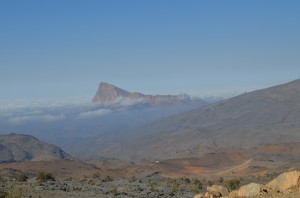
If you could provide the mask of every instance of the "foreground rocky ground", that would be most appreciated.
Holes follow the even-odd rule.
[[[73,180],[71,179],[59,181],[55,181],[55,177],[51,173],[43,172],[29,178],[25,173],[18,173],[13,176],[2,176],[0,180],[0,198],[19,198],[23,197],[40,198],[51,198],[55,197],[59,198],[72,197],[107,197],[128,198],[137,197],[142,198],[173,197],[210,198],[221,197],[238,198],[245,197],[268,198],[300,198],[300,171],[293,171],[283,173],[278,176],[272,175],[262,178],[251,178],[256,181],[265,181],[268,177],[270,181],[263,183],[249,183],[250,180],[236,179],[225,180],[221,177],[216,181],[212,181],[205,179],[191,179],[187,178],[173,179],[165,178],[155,174],[141,179],[137,179],[133,177],[129,179],[115,179],[110,176],[103,176],[95,173],[93,177],[80,180]]]
[[[100,179],[96,178],[79,181],[52,181],[40,182],[35,178],[30,179],[22,182],[15,179],[7,178],[2,178],[0,189],[0,191],[5,192],[10,196],[15,197],[66,197],[132,197],[193,197],[195,194],[189,185],[183,181],[153,178],[140,180],[130,179],[115,179],[107,177],[108,178]]]

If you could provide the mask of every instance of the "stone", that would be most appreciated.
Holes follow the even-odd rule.
[[[260,184],[255,183],[251,183],[240,187],[240,189],[238,191],[237,195],[240,197],[253,197],[259,195],[261,191],[262,185]]]
[[[300,172],[298,171],[293,171],[291,172],[286,172],[280,175],[267,184],[266,187],[270,188],[273,191],[279,192],[283,192],[290,189],[294,189],[299,188],[299,184]]]
[[[230,197],[228,198],[236,198],[238,196],[238,192],[236,189],[235,191],[231,191],[228,196]]]
[[[207,192],[204,194],[204,198],[210,198],[210,194],[211,193]]]
[[[227,190],[228,189],[222,186],[214,185],[210,187],[207,187],[207,191],[211,194],[212,194],[217,197],[226,196],[230,195],[229,194],[229,191]]]
[[[203,194],[198,194],[193,197],[195,198],[203,198]]]

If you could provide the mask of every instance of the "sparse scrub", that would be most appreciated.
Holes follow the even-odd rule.
[[[198,194],[200,193],[200,189],[196,187],[195,187],[192,189],[193,193]]]
[[[150,191],[153,192],[156,190],[157,183],[155,182],[150,182]]]
[[[177,192],[179,190],[180,184],[176,182],[171,186],[173,187],[171,187],[174,192]]]
[[[98,171],[96,174],[95,172],[92,176],[93,179],[101,179],[101,175]]]
[[[194,186],[195,184],[195,189],[197,189],[201,190],[203,187],[203,185],[201,181],[197,179],[194,179],[193,182]]]
[[[39,172],[37,176],[37,180],[40,182],[53,181],[55,181],[55,179],[51,173],[42,171],[40,172]]]
[[[115,179],[111,176],[107,175],[106,178],[103,179],[103,182],[110,182],[114,180]]]
[[[186,183],[186,184],[190,184],[191,182],[191,180],[189,178],[185,177],[184,177],[180,179]]]
[[[208,182],[207,180],[207,185],[210,186],[214,185],[214,182],[210,180]]]
[[[8,194],[7,192],[0,191],[0,198],[5,198],[9,195]]]
[[[240,183],[240,180],[238,179],[232,179],[227,181],[226,181],[224,186],[229,190],[234,190],[238,188]]]
[[[14,177],[17,181],[22,182],[23,182],[27,181],[28,177],[26,174],[22,173],[17,173]]]
[[[131,183],[136,181],[136,177],[135,176],[131,176],[133,177],[130,177],[129,182]]]
[[[224,182],[224,178],[222,177],[219,178],[219,183],[223,183]]]
[[[90,179],[88,182],[89,185],[95,185],[95,184],[94,180]]]
[[[113,186],[111,190],[111,193],[115,195],[117,194],[117,186]]]

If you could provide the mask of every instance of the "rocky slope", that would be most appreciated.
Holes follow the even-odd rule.
[[[105,82],[101,82],[99,86],[98,90],[92,101],[93,102],[103,104],[110,104],[117,103],[125,99],[126,100],[130,100],[129,102],[143,103],[153,105],[161,105],[165,104],[172,105],[184,104],[193,103],[202,103],[204,104],[205,102],[201,100],[192,100],[189,96],[185,94],[179,95],[145,95],[141,93],[135,92],[132,93]]]
[[[204,148],[220,148],[233,147],[248,148],[260,145],[277,144],[282,144],[294,142],[300,142],[300,79],[289,83],[269,88],[248,93],[211,105],[167,118],[161,121],[155,122],[137,129],[128,131],[124,134],[120,133],[118,137],[123,140],[123,144],[114,145],[103,151],[102,155],[112,156],[127,159],[143,159],[150,158],[155,159],[178,158],[177,154],[188,153],[195,150],[201,154],[201,150],[208,151]],[[286,149],[295,152],[287,147]]]
[[[44,160],[65,159],[71,157],[59,148],[53,145],[48,144],[39,140],[32,136],[26,135],[12,134],[7,135],[0,135],[0,163],[15,162],[34,160],[32,161]]]

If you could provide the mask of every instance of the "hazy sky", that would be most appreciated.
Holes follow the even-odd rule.
[[[95,1],[57,0],[42,1],[38,0],[0,0],[0,101],[81,98],[92,99],[100,81],[109,82],[127,90],[158,94],[172,93],[187,93],[198,96],[234,93],[283,83],[299,78],[300,70],[300,1],[251,0],[247,1],[210,1],[144,0],[99,0]]]

